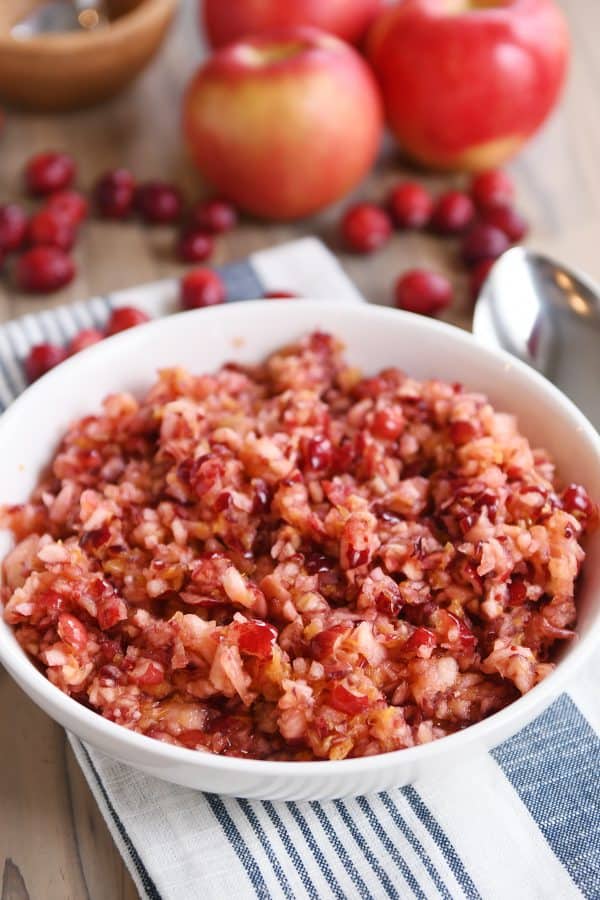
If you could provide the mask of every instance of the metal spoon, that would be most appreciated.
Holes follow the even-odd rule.
[[[48,0],[14,25],[11,30],[11,35],[18,39],[26,39],[49,33],[90,30],[106,25],[109,21],[104,0]]]
[[[524,248],[513,248],[504,254],[493,267],[481,290],[475,309],[473,332],[484,344],[506,350],[542,373],[572,399],[600,430],[600,289],[584,276],[576,273],[550,258]]]

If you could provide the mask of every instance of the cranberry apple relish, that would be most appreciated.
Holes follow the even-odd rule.
[[[73,423],[29,503],[3,509],[3,523],[13,531],[17,544],[4,561],[3,612],[22,646],[54,685],[106,718],[164,742],[219,754],[281,760],[339,759],[381,753],[428,742],[468,726],[511,703],[551,671],[556,650],[572,636],[576,619],[575,584],[584,556],[580,538],[598,521],[598,510],[581,486],[558,487],[552,462],[543,450],[532,449],[511,416],[494,410],[484,396],[435,380],[419,383],[395,368],[367,378],[345,362],[340,344],[331,335],[315,333],[251,368],[228,364],[215,374],[194,376],[180,369],[164,370],[143,401],[124,393],[106,397],[102,411]]]

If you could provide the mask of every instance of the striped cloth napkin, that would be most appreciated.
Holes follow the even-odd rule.
[[[422,779],[408,787],[350,801],[275,803],[231,799],[181,788],[145,775],[102,755],[70,735],[72,748],[142,897],[154,900],[222,900],[232,895],[238,900],[357,898],[482,898],[486,900],[569,900],[577,897],[600,898],[600,704],[597,662],[582,673],[574,686],[525,729],[490,753],[481,752],[447,773]],[[66,340],[80,327],[103,323],[112,305],[137,304],[156,316],[171,311],[176,303],[176,283],[167,281],[17,320],[0,328],[0,402],[9,403],[24,385],[20,362],[31,343],[42,340]],[[233,301],[262,295],[265,290],[288,288],[306,296],[355,301],[362,299],[329,252],[313,238],[259,253],[221,269]]]

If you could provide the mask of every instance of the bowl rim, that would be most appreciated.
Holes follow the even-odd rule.
[[[172,18],[179,5],[179,0],[140,0],[137,6],[112,21],[109,26],[92,31],[59,32],[20,40],[7,33],[0,32],[0,49],[5,52],[9,51],[16,55],[28,55],[32,52],[37,56],[60,56],[64,53],[85,52],[95,51],[105,48],[111,48],[115,41],[123,41],[150,27],[156,27],[165,15]]]
[[[576,638],[577,642],[566,658],[559,661],[554,671],[529,691],[496,713],[462,730],[425,744],[374,755],[340,760],[278,761],[226,756],[171,745],[128,729],[85,707],[53,685],[38,669],[14,639],[8,642],[0,641],[0,660],[18,684],[29,686],[38,706],[61,722],[76,720],[87,733],[86,739],[94,744],[93,733],[102,738],[101,745],[114,747],[109,752],[119,756],[119,743],[131,751],[139,751],[140,763],[181,764],[250,776],[267,776],[303,779],[311,773],[315,776],[351,775],[381,766],[408,766],[413,763],[435,759],[492,734],[508,732],[514,719],[522,726],[555,697],[566,682],[600,644],[600,606],[584,636]],[[577,429],[593,446],[600,466],[600,435],[583,414],[558,388],[529,366],[502,350],[482,345],[471,333],[447,323],[398,310],[371,304],[341,304],[332,300],[294,299],[294,309],[305,307],[316,315],[321,311],[367,319],[375,317],[398,324],[405,322],[436,334],[512,367],[546,394],[551,401],[571,417]],[[203,320],[239,317],[238,303],[232,303],[212,308],[182,312],[159,318],[116,335],[87,349],[85,355],[79,354],[67,360],[24,390],[0,417],[0,447],[5,431],[19,414],[24,402],[69,379],[70,373],[91,364],[111,347],[117,348],[154,333],[157,338],[167,322],[201,316]],[[271,315],[285,315],[290,306],[262,299],[244,301],[244,313],[250,315],[257,309],[269,310]],[[0,629],[13,630],[0,618]],[[63,727],[76,729],[76,724]]]

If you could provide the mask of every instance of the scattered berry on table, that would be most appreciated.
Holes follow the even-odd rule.
[[[481,210],[500,205],[508,205],[513,201],[515,193],[515,186],[511,177],[502,170],[489,170],[475,175],[471,184],[471,195],[477,207]]]
[[[494,259],[484,259],[477,263],[473,266],[470,275],[470,296],[474,304],[477,301],[482,287],[495,261]]]
[[[235,207],[229,202],[217,199],[200,202],[192,209],[189,219],[190,229],[204,231],[213,234],[220,234],[231,230],[237,225],[238,217]]]
[[[503,231],[512,243],[518,243],[524,239],[528,232],[528,224],[524,217],[515,209],[510,206],[499,206],[491,207],[483,211],[480,218],[482,222],[493,226]]]
[[[343,217],[341,228],[344,241],[347,247],[351,250],[358,253],[370,253],[382,247],[388,240],[392,232],[392,222],[387,212],[375,204],[361,203],[350,208]]]
[[[67,154],[59,152],[47,152],[36,155],[29,160],[25,169],[25,180],[27,188],[32,195],[45,195],[68,188],[75,178],[76,168],[73,158]]]
[[[403,229],[417,229],[425,227],[430,221],[434,206],[432,197],[424,187],[416,182],[406,181],[393,188],[389,195],[388,204],[394,222],[397,227]]]
[[[97,329],[93,328],[89,328],[81,331],[73,337],[69,345],[68,350],[69,355],[73,355],[99,342],[104,339],[104,333]]]
[[[449,280],[439,273],[423,269],[412,269],[400,276],[395,285],[395,303],[398,308],[412,312],[428,315],[435,315],[449,306],[453,298],[453,290]]]
[[[177,243],[177,252],[178,258],[184,262],[191,263],[203,262],[210,258],[214,251],[214,239],[212,235],[202,231],[185,231],[180,236]]]
[[[469,195],[461,191],[451,190],[441,195],[436,201],[430,223],[433,230],[440,234],[446,235],[459,234],[465,231],[475,218],[475,207]]]
[[[64,190],[51,194],[48,198],[46,208],[59,214],[71,224],[76,227],[83,222],[87,216],[89,207],[88,201],[80,192],[73,190]]]
[[[153,224],[168,224],[176,222],[180,219],[183,207],[183,201],[181,193],[176,186],[159,181],[151,181],[139,185],[135,194],[135,205],[136,209],[146,223]]]
[[[103,218],[120,220],[128,218],[132,211],[135,192],[135,181],[132,175],[128,170],[121,168],[104,173],[97,181],[94,188],[95,205],[98,213]]]
[[[198,268],[189,272],[181,278],[180,290],[181,305],[183,309],[188,310],[202,308],[219,304],[224,302],[226,298],[226,288],[220,276],[210,268]]]
[[[15,273],[16,284],[23,291],[33,293],[47,293],[58,290],[72,281],[75,275],[76,269],[73,259],[64,251],[57,247],[49,246],[36,246],[23,253],[16,262]]]
[[[123,306],[113,310],[106,326],[106,336],[108,337],[133,327],[150,321],[150,316],[143,311],[135,307],[129,306]]]
[[[24,242],[27,230],[27,216],[24,210],[18,204],[5,204],[0,206],[0,250],[9,253],[19,249]]]
[[[49,207],[34,214],[29,221],[27,236],[29,243],[34,246],[53,246],[65,251],[70,250],[75,243],[76,233],[74,226],[59,213]]]
[[[24,363],[25,370],[29,383],[33,382],[67,358],[67,353],[64,348],[50,343],[42,343],[32,347]]]
[[[504,232],[494,226],[483,223],[478,223],[472,227],[463,240],[461,250],[462,259],[469,266],[483,260],[496,259],[510,247],[510,241]]]

